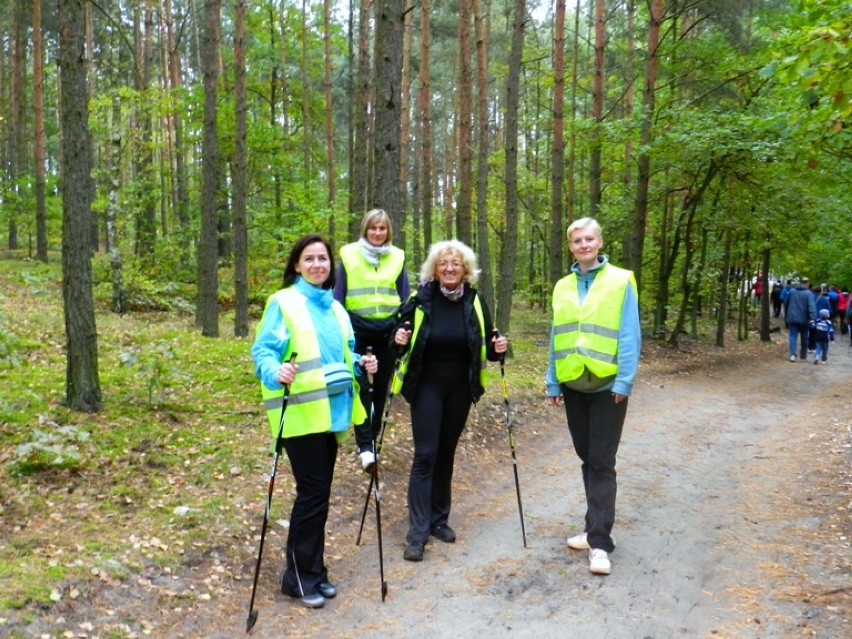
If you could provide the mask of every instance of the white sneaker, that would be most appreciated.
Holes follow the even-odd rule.
[[[611,564],[607,552],[601,549],[590,549],[589,558],[589,569],[593,574],[604,575],[609,575],[611,571]]]
[[[796,362],[797,360],[796,355],[791,355],[790,357],[790,361],[792,362]]]
[[[587,533],[584,532],[570,537],[567,540],[568,547],[575,550],[588,550],[590,547],[587,538]],[[611,537],[614,546],[615,544],[614,537]]]
[[[365,471],[370,469],[375,463],[375,456],[373,452],[368,450],[369,451],[364,451],[359,454],[359,457],[362,467]]]
[[[588,550],[589,548],[587,537],[587,533],[583,533],[577,534],[568,538],[567,543],[568,547],[575,550]]]

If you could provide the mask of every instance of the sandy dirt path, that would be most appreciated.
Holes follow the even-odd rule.
[[[612,575],[603,578],[589,573],[586,553],[567,550],[564,539],[580,525],[584,507],[577,460],[571,448],[562,409],[527,405],[516,410],[517,446],[528,546],[523,548],[508,448],[499,464],[467,454],[476,437],[459,451],[452,523],[460,538],[456,544],[430,543],[422,564],[402,561],[406,514],[387,507],[383,510],[387,601],[381,603],[372,517],[360,548],[352,544],[360,512],[353,512],[349,527],[335,535],[328,562],[341,594],[321,611],[304,611],[276,592],[277,557],[265,564],[256,606],[260,617],[250,636],[259,638],[300,637],[411,639],[473,637],[651,639],[711,637],[743,639],[809,637],[844,639],[852,626],[852,567],[849,476],[851,419],[852,359],[843,343],[827,366],[786,362],[782,344],[766,358],[730,360],[714,367],[641,378],[632,397],[619,458],[619,493]],[[245,636],[246,581],[212,613],[219,621],[201,616],[178,630],[180,636],[220,639]],[[404,493],[404,476],[385,481],[384,492]],[[484,410],[499,410],[499,396],[486,395]]]

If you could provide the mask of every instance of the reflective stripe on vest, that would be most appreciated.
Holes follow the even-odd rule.
[[[578,288],[578,277],[573,273],[561,279],[556,285],[553,295],[553,342],[556,378],[560,383],[571,381],[580,377],[586,368],[597,377],[605,378],[617,374],[617,353],[620,324],[626,286],[630,283],[635,287],[633,272],[607,264],[596,276],[581,306]]]
[[[293,351],[297,352],[296,363],[299,369],[288,395],[283,434],[284,438],[314,433],[328,432],[331,428],[331,412],[328,393],[323,372],[318,339],[307,307],[306,298],[293,287],[278,291],[273,297],[280,309],[290,335],[288,349],[281,361],[288,360]],[[273,438],[277,435],[281,417],[281,408],[283,404],[284,389],[270,389],[261,383],[263,401]],[[350,327],[348,316],[340,304],[335,302],[331,304],[342,333],[344,359],[353,375],[353,397],[358,398],[359,390],[347,341],[347,337]],[[366,414],[360,401],[352,401],[352,423],[360,423],[366,419]],[[268,303],[267,312],[272,305]]]
[[[404,266],[404,251],[392,246],[389,253],[380,258],[378,267],[373,267],[364,259],[359,243],[350,243],[341,248],[340,256],[346,270],[347,282],[347,289],[344,307],[349,311],[367,319],[379,319],[389,317],[398,309],[400,301],[396,286],[396,282]]]
[[[425,314],[420,307],[416,307],[414,315],[414,328],[409,343],[409,351],[403,359],[394,375],[392,386],[392,392],[396,394],[401,391],[403,380],[408,367],[410,356],[422,323],[423,318]],[[486,369],[487,359],[487,355],[484,318],[480,300],[478,295],[474,296],[473,306],[479,323],[481,340],[480,353],[480,382],[484,390],[488,381],[488,374]]]

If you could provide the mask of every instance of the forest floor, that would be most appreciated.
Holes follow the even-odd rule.
[[[393,427],[385,441],[382,505],[384,576],[389,592],[382,602],[374,511],[371,503],[361,545],[355,544],[367,482],[351,452],[340,452],[328,527],[326,562],[340,593],[321,610],[304,610],[278,591],[289,498],[276,489],[255,604],[259,617],[249,636],[264,639],[295,637],[410,639],[470,637],[664,639],[672,637],[738,639],[846,638],[852,625],[852,352],[847,341],[835,342],[827,365],[787,361],[786,331],[765,345],[756,338],[721,349],[686,341],[678,351],[647,340],[619,454],[619,491],[612,575],[603,577],[590,574],[586,553],[568,550],[565,538],[581,529],[584,505],[578,461],[571,447],[563,410],[547,406],[539,395],[511,397],[527,544],[524,548],[498,376],[473,412],[457,454],[451,524],[459,536],[455,545],[431,541],[421,564],[402,560],[407,521],[405,494],[411,447],[405,403],[396,399]],[[12,637],[227,639],[245,636],[265,484],[257,483],[257,494],[246,498],[256,532],[249,538],[196,556],[174,571],[148,569],[121,579],[107,579],[41,612],[36,610],[0,611],[0,635]],[[281,460],[278,477],[290,475],[285,459]]]

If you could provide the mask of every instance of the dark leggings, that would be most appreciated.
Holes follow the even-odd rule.
[[[415,447],[408,491],[409,524],[408,543],[426,544],[430,530],[437,526],[447,524],[451,506],[451,487],[456,447],[466,422],[472,402],[469,384],[426,382],[421,382],[411,406],[411,420]]]
[[[585,519],[585,529],[590,547],[611,552],[614,548],[610,533],[614,523],[617,488],[616,477],[616,457],[622,433],[627,407],[627,398],[616,404],[611,390],[589,393],[575,391],[561,385],[569,429],[575,450],[582,463],[582,474],[587,504]]]
[[[327,580],[327,571],[324,562],[325,528],[329,510],[329,501],[338,445],[334,433],[320,433],[284,439],[284,447],[291,465],[296,484],[296,497],[293,504],[286,546],[286,567],[283,579],[283,588],[292,596],[306,596],[314,593],[320,582]]]

